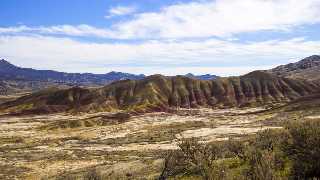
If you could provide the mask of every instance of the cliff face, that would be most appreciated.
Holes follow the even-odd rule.
[[[159,75],[150,76],[140,80],[129,80],[119,81],[98,89],[91,90],[80,88],[73,88],[65,90],[61,90],[53,89],[40,92],[27,96],[21,98],[15,101],[6,103],[0,106],[1,109],[12,110],[17,111],[26,110],[34,112],[45,112],[76,111],[109,111],[121,109],[143,112],[150,111],[162,111],[172,107],[194,108],[199,107],[228,107],[255,106],[268,104],[278,102],[286,102],[311,94],[316,93],[320,89],[318,85],[312,82],[289,79],[279,77],[260,71],[256,71],[240,77],[221,78],[209,81],[199,80],[188,78],[183,76],[167,77]]]

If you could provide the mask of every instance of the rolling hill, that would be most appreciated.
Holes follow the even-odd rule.
[[[91,112],[102,111],[125,110],[138,112],[161,111],[165,111],[171,108],[186,108],[209,107],[232,107],[255,106],[288,102],[319,91],[320,86],[312,82],[284,78],[260,71],[255,71],[243,76],[237,77],[221,78],[209,81],[203,80],[198,80],[182,76],[167,77],[159,75],[149,76],[140,80],[124,80],[115,82],[101,88],[95,89],[88,89],[77,87],[63,90],[55,89],[50,89],[22,97],[14,101],[8,102],[0,105],[0,109],[10,112],[35,113],[47,113],[68,111],[71,112]]]

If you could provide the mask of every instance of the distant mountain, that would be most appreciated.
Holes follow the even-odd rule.
[[[219,78],[219,76],[209,74],[201,75],[195,75],[191,73],[189,73],[185,75],[186,77],[202,80],[211,80]]]
[[[144,78],[144,75],[136,75],[127,73],[115,72],[110,72],[105,74],[77,73],[68,73],[60,72],[49,70],[37,70],[29,68],[24,68],[18,67],[14,65],[3,59],[0,62],[0,94],[11,93],[18,91],[33,91],[54,86],[54,87],[59,86],[102,86],[112,82],[120,80],[131,79],[135,80]]]
[[[141,80],[130,80],[118,81],[97,89],[74,88],[62,90],[49,90],[43,91],[22,97],[14,101],[8,102],[0,105],[0,109],[11,112],[36,113],[43,113],[62,112],[66,111],[73,112],[109,111],[116,110],[125,110],[137,112],[162,111],[179,107],[185,108],[208,107],[232,107],[255,106],[288,102],[304,96],[316,93],[320,88],[317,84],[307,81],[296,80],[279,77],[260,71],[255,71],[246,75],[238,77],[222,78],[208,81],[195,79],[182,76],[167,77],[159,75],[155,75],[147,77]]]
[[[280,76],[290,78],[300,79],[311,80],[320,80],[320,56],[318,55],[313,55],[295,63],[291,63],[286,65],[282,65],[267,71],[267,72]]]
[[[145,77],[144,75],[136,75],[127,73],[115,72],[110,72],[106,74],[76,73],[68,73],[60,72],[49,70],[37,70],[29,68],[21,68],[14,65],[2,59],[0,62],[0,79],[5,80],[20,80],[43,81],[48,81],[52,82],[69,84],[76,85],[104,85],[111,82],[120,80],[129,79],[141,79]]]
[[[0,95],[11,94],[22,92],[32,92],[47,88],[54,87],[64,88],[68,87],[77,86],[103,86],[110,83],[116,81],[129,79],[134,80],[142,79],[146,76],[142,74],[138,75],[113,71],[105,74],[79,73],[68,73],[60,72],[49,70],[37,70],[29,68],[24,68],[18,67],[14,65],[3,59],[0,62]],[[184,76],[190,77],[196,79],[205,80],[209,80],[217,78],[218,76],[208,74],[202,75],[197,76],[190,73]]]

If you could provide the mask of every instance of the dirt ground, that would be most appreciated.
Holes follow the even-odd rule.
[[[115,177],[125,179],[129,177],[136,179],[143,178],[152,179],[157,176],[161,167],[161,153],[167,150],[178,149],[177,143],[183,138],[190,138],[195,137],[204,142],[226,140],[231,137],[237,138],[269,128],[282,128],[265,122],[275,114],[259,115],[246,113],[263,110],[260,108],[252,109],[232,109],[214,110],[210,109],[182,110],[176,113],[150,113],[142,115],[133,116],[126,120],[110,123],[110,119],[105,118],[108,113],[84,114],[80,115],[60,114],[37,116],[10,117],[0,116],[0,179],[58,179],[66,174],[76,174],[91,168],[99,169],[111,179]]]

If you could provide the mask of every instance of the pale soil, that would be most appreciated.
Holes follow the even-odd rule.
[[[308,119],[320,119],[320,115],[316,116],[308,116],[304,118]]]
[[[214,110],[210,109],[192,110],[181,110],[182,113],[173,114],[163,113],[151,113],[132,117],[124,123],[103,126],[99,125],[94,125],[90,127],[83,126],[74,128],[62,126],[58,128],[50,130],[40,129],[44,126],[49,126],[53,123],[68,121],[81,121],[90,117],[108,114],[109,113],[84,114],[76,116],[65,114],[59,114],[43,116],[5,117],[0,117],[0,179],[36,179],[42,177],[50,178],[62,174],[74,171],[78,171],[93,167],[106,167],[106,169],[113,169],[112,173],[117,174],[119,169],[125,169],[129,172],[130,169],[135,172],[143,172],[144,168],[128,168],[137,166],[142,167],[148,166],[155,168],[159,168],[159,151],[178,149],[177,143],[183,138],[189,138],[196,137],[205,142],[226,140],[231,137],[236,138],[270,128],[282,128],[270,125],[264,125],[264,121],[274,115],[263,115],[245,114],[249,112],[260,111],[260,107],[254,109],[234,109]],[[150,174],[155,173],[157,170],[151,169]]]

